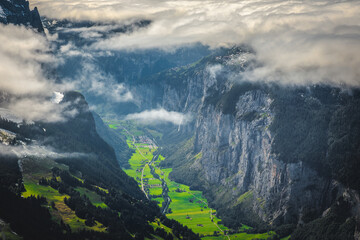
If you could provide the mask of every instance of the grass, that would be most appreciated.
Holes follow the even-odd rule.
[[[240,227],[239,231],[243,231],[248,230],[253,228],[244,224],[243,223],[241,227]]]
[[[96,193],[91,191],[87,189],[82,187],[79,187],[74,189],[79,192],[82,195],[86,195],[90,200],[93,205],[97,207],[106,208],[108,207],[103,201],[101,198],[101,196]]]
[[[207,207],[207,201],[202,195],[201,191],[194,191],[190,190],[188,186],[171,181],[168,176],[172,169],[161,169],[164,173],[165,180],[169,188],[169,196],[172,200],[170,207],[172,211],[172,214],[167,214],[168,218],[174,219],[187,226],[192,229],[196,233],[207,235],[212,235],[216,231],[220,231],[218,227],[214,223],[221,221],[215,215],[216,212],[211,210]],[[228,229],[225,226],[219,225],[222,230]],[[177,192],[178,189],[183,192]]]
[[[46,198],[49,204],[54,201],[56,210],[49,206],[50,212],[54,220],[59,222],[62,220],[71,227],[72,231],[78,231],[82,229],[92,230],[102,232],[106,231],[106,228],[97,222],[95,226],[91,227],[85,226],[85,219],[81,219],[75,215],[75,212],[68,207],[64,202],[64,197],[69,198],[71,197],[65,194],[61,194],[56,190],[49,186],[43,186],[38,184],[39,180],[43,177],[47,178],[51,176],[51,168],[60,165],[55,162],[51,160],[47,159],[28,159],[25,161],[23,161],[23,169],[24,167],[23,178],[24,184],[26,191],[22,193],[22,197],[26,198],[30,196],[41,196]],[[61,167],[64,169],[64,166]],[[94,196],[91,197],[94,199]]]
[[[229,235],[229,236],[231,240],[235,239],[240,240],[245,240],[262,239],[266,239],[276,234],[273,232],[268,232],[270,233],[256,234],[238,233]],[[228,238],[222,235],[223,236],[211,236],[200,238],[203,240],[228,240]]]
[[[253,197],[253,193],[250,189],[250,191],[246,192],[240,196],[237,200],[237,202],[238,204],[246,201],[247,200],[252,199]]]
[[[152,226],[154,229],[155,230],[158,228],[160,228],[164,230],[165,230],[165,232],[169,234],[169,233],[172,234],[174,239],[179,239],[174,235],[173,234],[172,229],[162,224],[158,218],[153,222],[149,222],[150,226]],[[159,238],[158,236],[154,236],[156,240],[157,239]]]
[[[162,202],[165,200],[161,197],[156,197],[158,198],[152,198],[152,200],[153,200],[157,202],[158,202],[158,206],[161,207],[162,207]]]
[[[147,164],[153,159],[153,153],[157,149],[150,149],[148,145],[139,143],[133,144],[132,137],[128,137],[127,142],[129,148],[136,150],[132,155],[129,161],[130,168],[126,169],[123,169],[127,175],[134,178],[138,183],[141,188],[141,178],[143,175],[143,181],[145,190],[148,194],[156,196],[162,194],[162,186],[152,186],[155,185],[161,185],[161,181],[155,179],[151,172],[150,166]]]
[[[202,152],[200,152],[194,156],[195,160],[197,160],[201,158],[202,158]]]
[[[153,185],[161,185],[162,182],[160,180],[156,179],[150,179],[148,182],[148,184]]]
[[[154,188],[150,187],[149,192],[151,195],[157,195],[155,196],[160,195],[162,194],[162,189],[163,188],[159,187]]]
[[[190,228],[195,232],[203,236],[208,236],[201,239],[227,239],[221,231],[228,230],[225,226],[217,224],[220,220],[216,215],[216,211],[208,207],[207,201],[203,196],[201,191],[196,191],[190,190],[189,186],[177,183],[169,179],[169,175],[172,170],[171,168],[159,169],[159,163],[165,159],[163,156],[159,155],[158,159],[155,160],[153,164],[155,171],[162,179],[166,181],[169,190],[168,194],[171,199],[170,207],[171,213],[166,214],[168,218],[173,219]],[[128,146],[136,151],[129,160],[130,169],[124,169],[125,172],[136,180],[141,184],[141,173],[144,168],[144,176],[145,188],[149,188],[149,195],[160,195],[162,191],[162,187],[154,186],[162,182],[154,178],[150,171],[150,167],[146,164],[153,158],[153,152],[157,149],[150,149],[147,144],[132,143],[132,135],[126,134]],[[230,239],[266,239],[275,234],[273,232],[261,234],[248,234],[243,232],[230,235]],[[136,136],[142,131],[128,123],[124,126],[122,122],[122,125],[132,134]],[[239,203],[252,197],[252,192],[249,191],[241,196],[238,200]],[[161,197],[151,198],[157,202],[160,207],[164,200]],[[243,231],[252,227],[244,225],[239,229]],[[195,159],[203,158],[200,151],[195,157]],[[151,224],[155,229],[160,226],[155,222]],[[221,236],[212,236],[216,232]],[[157,134],[148,130],[153,136]],[[144,157],[139,153],[139,149],[143,153]],[[166,230],[171,232],[171,229]]]
[[[118,128],[116,124],[109,124],[109,126],[108,124],[109,128],[113,129],[117,129]]]

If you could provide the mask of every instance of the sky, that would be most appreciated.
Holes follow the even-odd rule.
[[[31,0],[31,6],[38,6],[40,13],[48,17],[60,19],[87,20],[122,24],[141,19],[145,19],[153,21],[149,27],[141,29],[130,34],[116,34],[104,39],[99,39],[89,48],[93,50],[129,50],[158,48],[170,51],[177,47],[199,42],[214,48],[222,46],[231,46],[241,44],[248,44],[256,51],[256,60],[263,66],[246,73],[245,77],[250,80],[257,81],[277,82],[294,85],[323,83],[352,86],[360,86],[360,71],[358,67],[360,63],[360,1],[341,0],[286,1],[280,0],[236,0],[221,1],[215,0],[182,0],[178,1],[162,0],[68,0],[55,1],[51,0]],[[84,35],[96,37],[99,30],[95,29],[83,29]]]
[[[105,53],[122,50],[131,51],[155,48],[170,52],[179,47],[199,43],[215,48],[224,46],[229,47],[242,44],[250,45],[254,50],[254,54],[248,54],[246,58],[256,60],[257,66],[240,73],[234,73],[235,77],[251,81],[274,82],[281,84],[294,85],[326,84],[345,87],[360,87],[360,1],[341,0],[343,1],[323,0],[304,1],[256,0],[247,1],[183,0],[177,1],[161,0],[30,0],[31,7],[37,6],[41,16],[58,19],[85,20],[106,23],[103,27],[81,28],[72,30],[80,32],[82,37],[95,40],[85,49],[78,49],[70,42],[62,47],[61,52],[65,55],[88,55],[90,60],[93,53]],[[7,91],[16,96],[10,104],[9,109],[28,120],[62,121],[74,113],[65,114],[62,106],[45,100],[51,97],[54,91],[62,91],[82,85],[97,95],[103,95],[113,102],[133,101],[134,97],[126,87],[104,73],[89,61],[76,77],[77,81],[70,84],[56,85],[43,71],[42,64],[61,65],[62,57],[52,55],[52,42],[57,40],[56,35],[45,37],[23,27],[0,25],[0,72],[1,76],[0,81],[1,90]],[[152,21],[149,26],[126,34],[115,33],[102,38],[100,34],[116,27],[143,19]],[[221,71],[221,66],[210,66],[209,69],[215,72]],[[170,109],[166,113],[160,114],[171,122]],[[141,115],[130,117],[154,116],[146,112]],[[165,109],[152,109],[156,113]]]

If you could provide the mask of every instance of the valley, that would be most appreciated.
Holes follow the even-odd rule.
[[[126,173],[137,181],[139,186],[147,197],[152,200],[156,201],[161,208],[161,212],[169,218],[177,221],[191,229],[203,239],[268,239],[276,236],[275,232],[270,232],[259,234],[249,234],[243,231],[252,228],[244,225],[236,231],[228,228],[221,224],[221,220],[216,215],[216,211],[209,206],[201,191],[192,190],[189,186],[177,182],[170,179],[168,175],[172,172],[172,168],[164,168],[159,165],[165,159],[158,151],[161,146],[157,146],[155,137],[162,135],[154,130],[146,129],[146,133],[143,131],[144,127],[136,125],[134,122],[110,120],[106,122],[113,131],[118,131],[126,136],[128,145],[134,152],[129,160],[130,168],[122,168]]]

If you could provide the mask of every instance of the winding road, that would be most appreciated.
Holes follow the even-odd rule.
[[[141,180],[141,189],[144,193],[148,200],[149,199],[150,199],[146,191],[145,191],[143,179],[144,173],[146,166],[153,167],[155,170],[155,167],[150,165],[152,164],[154,160],[156,160],[159,154],[155,155],[151,160],[146,157],[140,150],[138,146],[135,144],[136,142],[135,136],[131,134],[126,128],[122,127],[132,138],[133,139],[133,143],[137,150],[143,158],[147,159],[148,161],[144,166],[142,169]],[[213,209],[209,207],[207,203],[201,199],[197,197],[193,193],[186,191],[188,193],[192,195],[192,196],[200,201],[206,205],[209,209],[210,218],[215,226],[219,229],[220,232],[230,240],[230,238],[218,225],[213,219],[214,218],[212,213]],[[162,214],[165,214],[171,202],[171,199],[167,194],[164,200],[166,204],[162,211]],[[156,179],[158,179],[162,182],[163,188],[163,189],[168,187],[165,181],[159,176],[160,177]],[[158,147],[155,144],[154,147]]]
[[[149,159],[145,156],[144,155],[140,150],[136,144],[136,140],[134,136],[134,135],[131,134],[127,129],[122,126],[123,129],[132,137],[134,146],[135,146],[137,150],[143,158],[147,159],[149,162],[146,163],[142,169],[141,180],[141,189],[145,195],[147,199],[150,199],[146,191],[145,191],[143,179],[144,173],[146,166],[149,166],[147,165],[151,164],[152,160]],[[156,144],[155,147],[157,147]]]

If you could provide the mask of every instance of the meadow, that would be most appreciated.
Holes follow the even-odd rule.
[[[61,194],[52,187],[48,186],[39,185],[39,180],[43,177],[49,179],[52,177],[51,168],[56,167],[63,169],[67,169],[66,165],[61,165],[50,159],[25,159],[22,164],[24,169],[23,176],[23,180],[26,191],[22,193],[22,197],[37,196],[41,196],[46,198],[48,203],[48,207],[53,218],[58,222],[62,221],[70,226],[73,231],[77,231],[84,229],[92,230],[102,232],[106,231],[106,228],[96,221],[94,226],[90,227],[85,224],[85,219],[82,219],[76,216],[75,211],[71,210],[64,202],[64,198],[70,198],[70,196],[65,194]],[[101,200],[99,195],[86,189],[76,189],[81,193],[87,195],[95,206],[108,207]],[[55,208],[50,206],[53,201]]]
[[[172,172],[172,168],[160,168],[159,164],[166,159],[160,154],[152,163],[156,174],[165,181],[169,190],[168,195],[171,199],[168,211],[166,215],[168,218],[173,219],[190,228],[204,239],[208,240],[225,239],[237,239],[241,240],[260,239],[266,239],[275,235],[275,233],[271,232],[259,234],[248,234],[242,231],[252,228],[244,225],[239,229],[239,233],[226,235],[223,233],[230,229],[218,223],[222,220],[216,217],[216,210],[209,208],[207,200],[204,198],[201,191],[190,190],[189,186],[172,181],[168,175]],[[161,181],[155,178],[151,173],[149,165],[157,148],[151,148],[146,144],[133,142],[135,137],[145,133],[142,129],[129,122],[120,122],[109,124],[110,128],[117,129],[126,135],[128,147],[134,149],[135,151],[129,160],[130,169],[123,169],[126,173],[137,181],[141,188],[141,176],[143,171],[143,182],[147,193],[151,200],[157,201],[160,208],[164,200],[163,197],[159,197],[162,193]],[[150,223],[155,228],[160,227],[155,223]],[[151,137],[160,137],[157,132],[156,135]],[[200,155],[196,157],[202,157]]]

